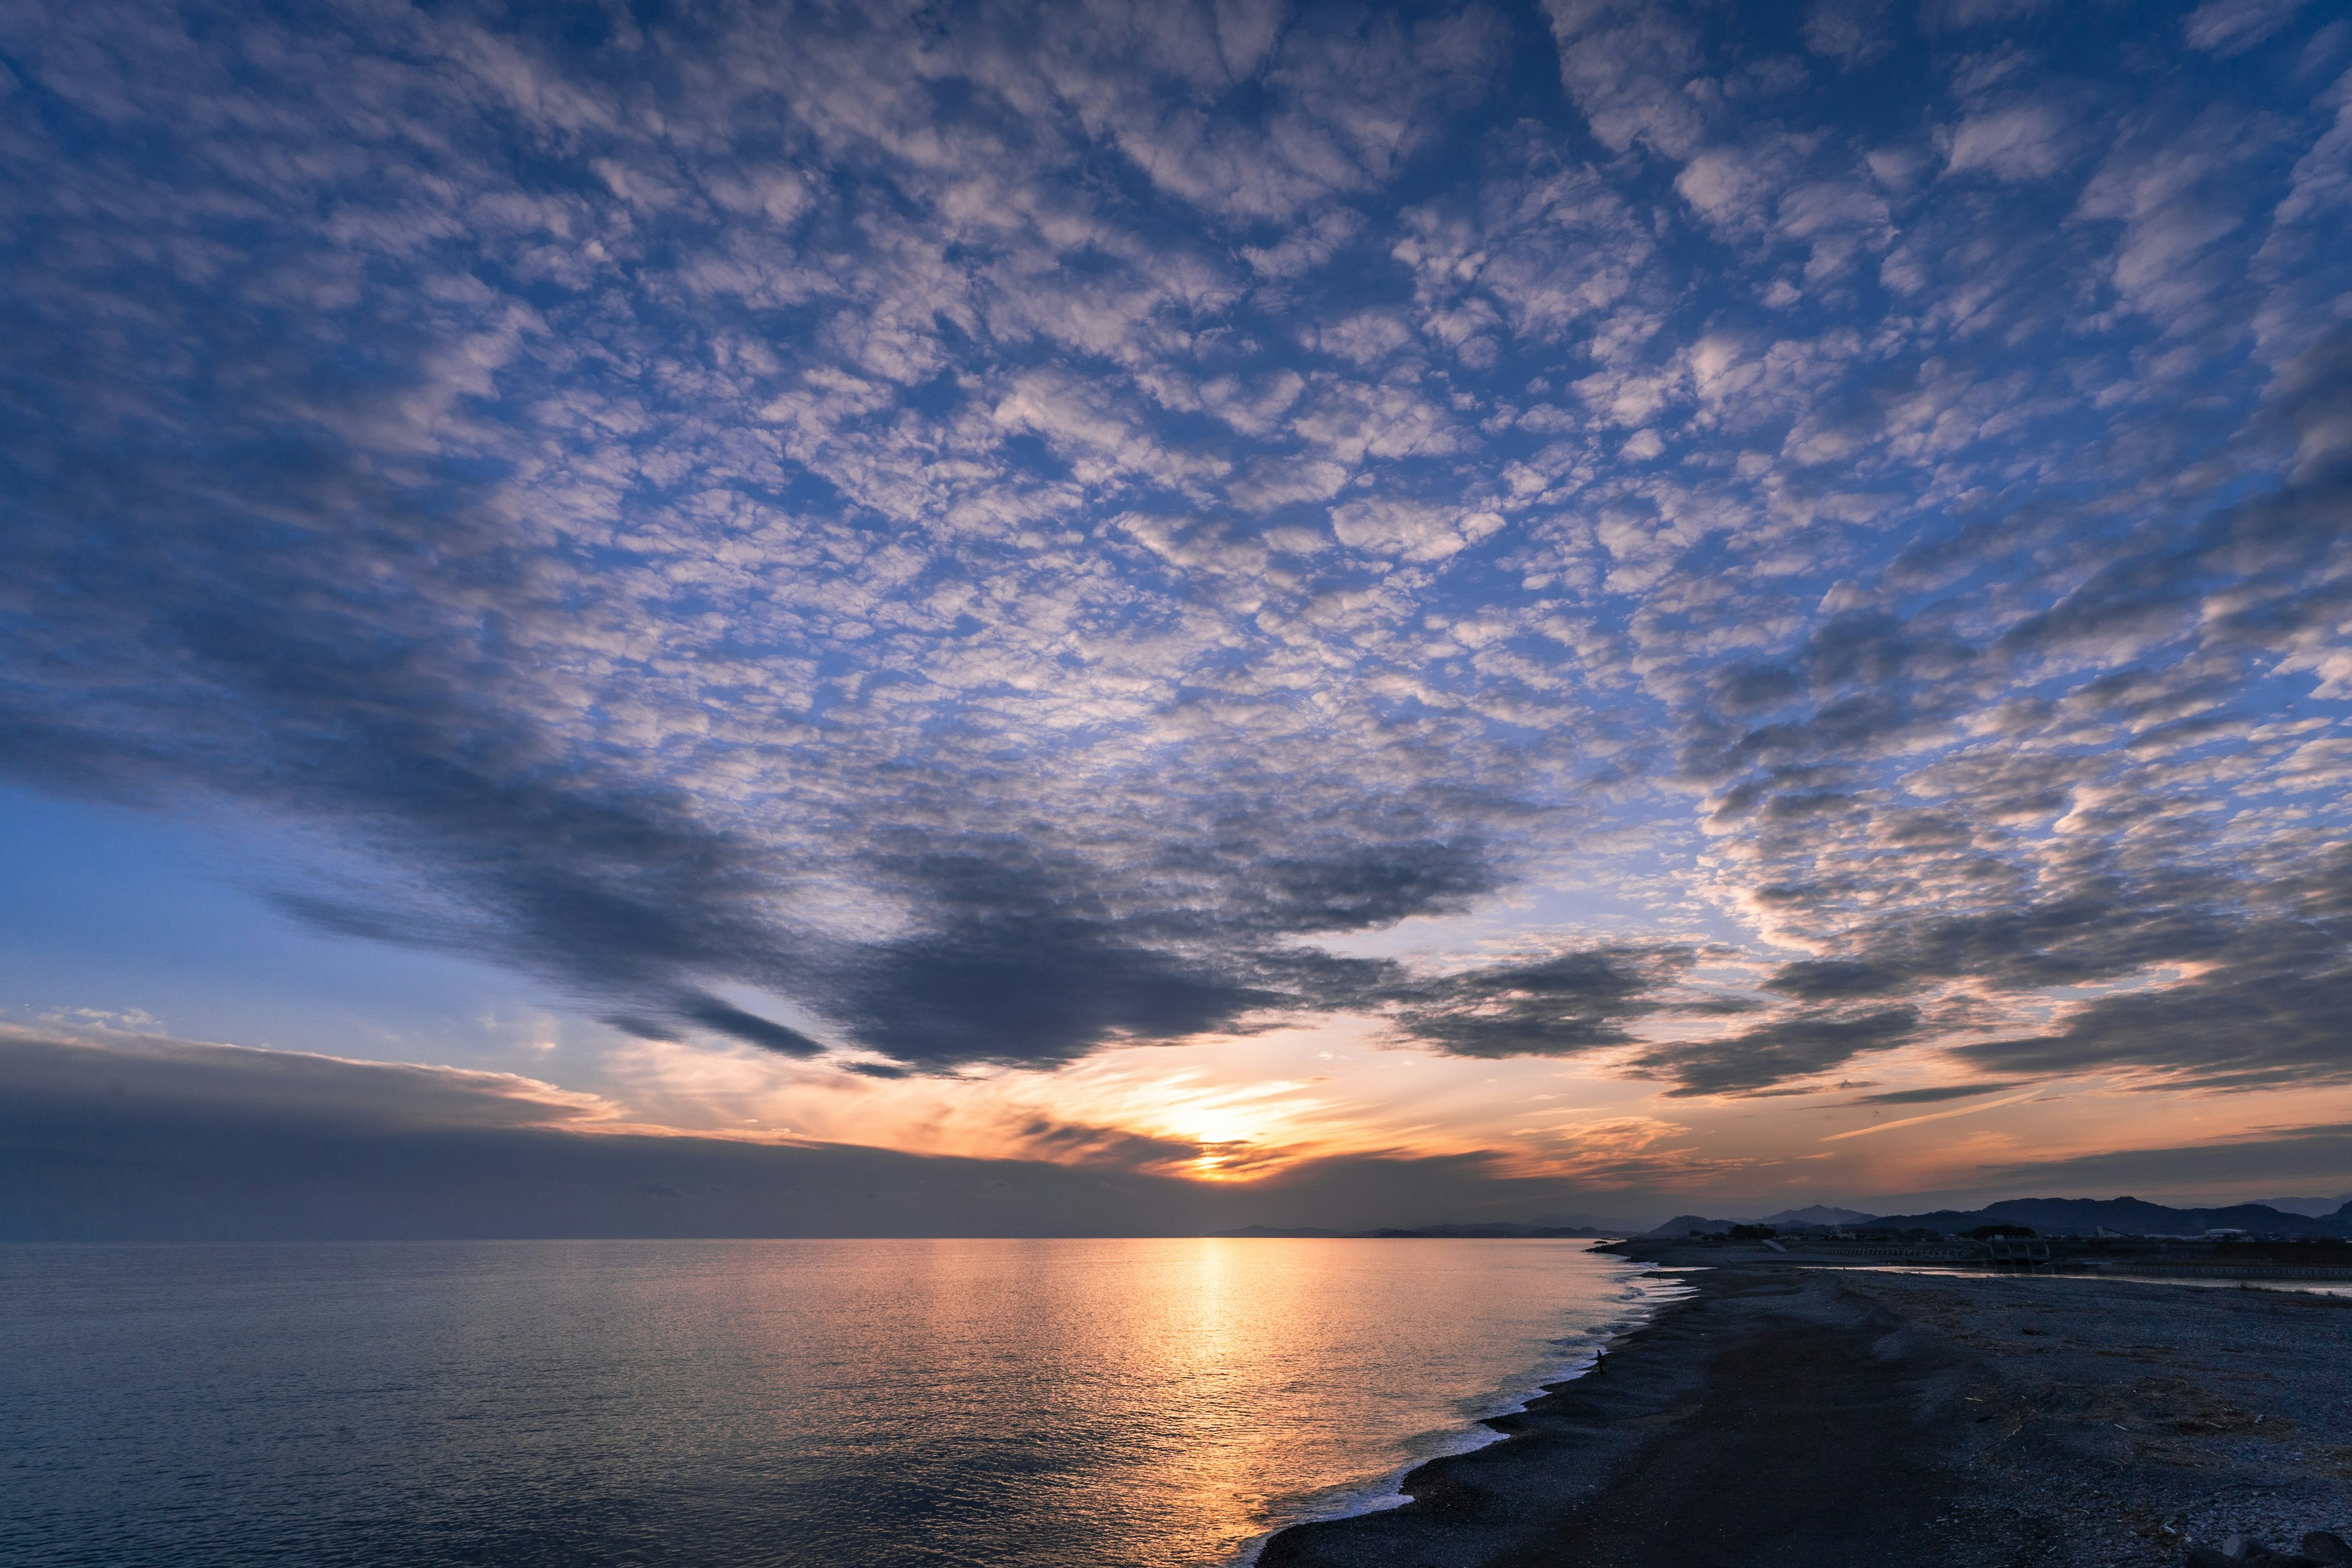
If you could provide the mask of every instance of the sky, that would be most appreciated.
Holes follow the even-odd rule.
[[[0,4],[0,1068],[20,1179],[154,1213],[189,1170],[250,1156],[247,1205],[367,1205],[461,1144],[474,1203],[544,1180],[584,1196],[514,1225],[654,1225],[665,1193],[803,1193],[706,1224],[919,1228],[950,1194],[1014,1194],[940,1225],[1109,1229],[1909,1205],[2027,1194],[2252,1199],[2352,1186],[2352,20],[2297,0],[1444,5],[90,4]]]

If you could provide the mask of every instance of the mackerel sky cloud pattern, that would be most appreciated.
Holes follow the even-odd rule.
[[[161,6],[0,6],[0,244],[5,244],[0,755],[18,783],[153,805],[217,802],[352,848],[369,873],[283,890],[301,919],[375,940],[497,955],[633,1034],[856,1059],[867,1074],[1071,1063],[1106,1047],[1358,1014],[1441,1054],[1593,1058],[1681,1097],[1772,1093],[1919,1046],[2002,1089],[2095,1069],[2180,1089],[2352,1080],[2352,21],[2291,0],[2054,6],[2009,0],[1389,7],[1192,5]],[[1635,915],[1404,962],[1360,939],[1573,877],[1612,883]]]

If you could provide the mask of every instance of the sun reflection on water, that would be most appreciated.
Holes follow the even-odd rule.
[[[1643,1290],[1627,1265],[1560,1241],[1139,1239],[442,1244],[376,1247],[91,1249],[16,1291],[0,1266],[0,1324],[24,1352],[0,1387],[0,1442],[60,1479],[0,1527],[0,1541],[103,1542],[110,1560],[173,1561],[197,1542],[217,1560],[392,1560],[417,1563],[666,1560],[840,1568],[931,1560],[1029,1568],[1176,1568],[1232,1560],[1280,1523],[1366,1507],[1410,1463],[1475,1442],[1473,1424],[1585,1356],[1594,1336],[1635,1316]],[[56,1450],[104,1458],[68,1472],[42,1458]]]

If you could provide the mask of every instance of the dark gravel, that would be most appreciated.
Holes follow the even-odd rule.
[[[1293,1528],[1267,1543],[1260,1568],[1829,1568],[1891,1563],[1997,1568],[2032,1564],[2176,1565],[2197,1545],[2294,1553],[2306,1532],[2352,1524],[2352,1302],[2315,1296],[2105,1280],[1885,1274],[1731,1263],[1693,1275],[1700,1291],[1612,1350],[1605,1373],[1559,1384],[1525,1413],[1495,1422],[1513,1440],[1422,1467],[1406,1479],[1412,1504],[1384,1513]]]

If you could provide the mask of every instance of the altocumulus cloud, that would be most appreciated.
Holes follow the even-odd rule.
[[[1601,1053],[1690,1093],[1758,1092],[1905,1042],[1948,1041],[2001,1079],[2097,1068],[2206,1086],[2341,1078],[2352,613],[2352,37],[2315,11],[2136,6],[2087,15],[1821,3],[1768,15],[1677,5],[677,7],[663,13],[117,5],[2,11],[7,570],[0,575],[0,745],[15,777],[53,790],[229,802],[364,847],[382,885],[288,890],[304,918],[371,938],[503,954],[644,1035],[706,1032],[800,1056],[856,1043],[912,1069],[1066,1061],[1113,1040],[1184,1037],[1305,1009],[1375,1011],[1434,1048],[1471,1055]],[[1437,977],[1332,953],[1328,940],[1471,905],[1559,864],[1599,831],[1636,836],[1787,960],[1756,992],[1706,996],[1688,944],[1645,936]],[[746,984],[793,999],[807,1028],[764,1019],[719,994]]]

